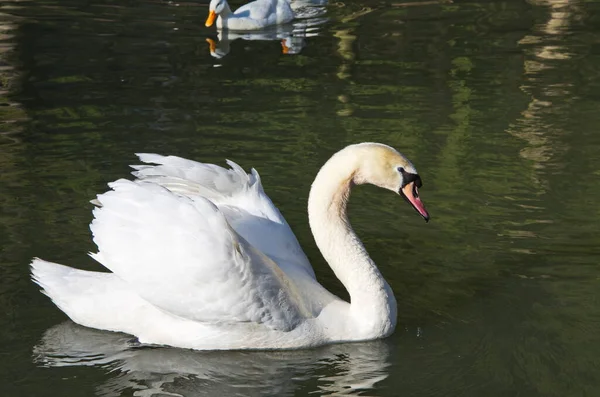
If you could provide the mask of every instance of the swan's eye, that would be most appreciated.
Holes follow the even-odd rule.
[[[415,186],[419,189],[422,185],[421,177],[417,174],[406,172],[404,168],[402,167],[398,167],[398,170],[401,174],[403,179],[402,182],[402,187],[406,186],[407,185],[412,182],[415,182]]]

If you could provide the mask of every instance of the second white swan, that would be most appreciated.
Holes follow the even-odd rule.
[[[141,342],[196,349],[268,349],[301,348],[337,342],[369,340],[391,335],[396,325],[396,301],[392,291],[349,224],[346,209],[351,187],[357,184],[371,183],[399,194],[427,221],[429,216],[419,196],[421,179],[412,163],[393,148],[376,142],[350,145],[332,156],[320,170],[311,188],[308,203],[309,223],[319,249],[349,293],[351,304],[337,297],[318,284],[313,270],[289,226],[263,190],[258,173],[254,170],[249,174],[229,160],[230,169],[171,156],[140,154],[140,161],[156,165],[135,166],[136,181],[121,179],[109,184],[112,190],[97,196],[91,231],[99,251],[91,256],[112,272],[85,271],[37,259],[31,263],[33,279],[63,312],[75,322],[85,326],[135,335]]]
[[[227,0],[211,0],[209,7],[209,13],[204,26],[211,27],[216,19],[216,25],[218,29],[244,30],[255,30],[262,29],[269,26],[288,23],[294,19],[294,13],[288,0],[255,0],[238,8],[235,12],[232,12]]]

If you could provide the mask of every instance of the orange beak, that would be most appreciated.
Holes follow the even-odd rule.
[[[418,189],[414,181],[409,183],[400,190],[400,193],[406,201],[410,203],[413,207],[424,219],[427,223],[429,221],[430,217],[421,200],[418,193]]]
[[[205,23],[205,26],[208,27],[212,26],[217,16],[217,15],[214,10],[213,12],[212,10],[210,11]]]

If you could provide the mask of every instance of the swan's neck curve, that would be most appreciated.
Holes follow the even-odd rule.
[[[312,185],[308,202],[309,223],[317,245],[325,259],[350,294],[350,325],[355,334],[364,335],[364,339],[386,336],[392,333],[396,324],[397,305],[393,292],[350,225],[347,215],[347,205],[351,188],[354,184],[363,182],[360,172],[360,157],[346,149],[337,153],[321,168]]]

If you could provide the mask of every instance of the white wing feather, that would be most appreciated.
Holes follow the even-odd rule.
[[[186,318],[207,323],[252,322],[263,324],[273,329],[285,331],[292,329],[302,320],[311,315],[304,306],[294,284],[278,266],[234,231],[218,208],[208,200],[199,196],[192,199],[175,193],[159,185],[142,181],[134,182],[122,179],[108,185],[113,189],[97,197],[102,206],[94,210],[95,218],[90,227],[99,250],[93,257],[129,284],[134,291],[144,299],[165,311]],[[207,166],[208,171],[216,168]]]
[[[253,246],[275,261],[289,276],[300,270],[314,280],[316,275],[289,225],[264,191],[258,173],[253,168],[249,175],[238,165],[232,161],[227,160],[230,170],[216,165],[202,163],[175,156],[163,156],[155,154],[138,154],[140,161],[159,165],[149,165],[133,166],[137,171],[133,173],[138,179],[160,185],[175,193],[195,199],[201,197],[207,198],[219,208],[233,229]]]
[[[240,6],[233,14],[253,19],[254,20],[261,20],[266,19],[275,15],[276,9],[274,2],[267,0],[260,0]]]

